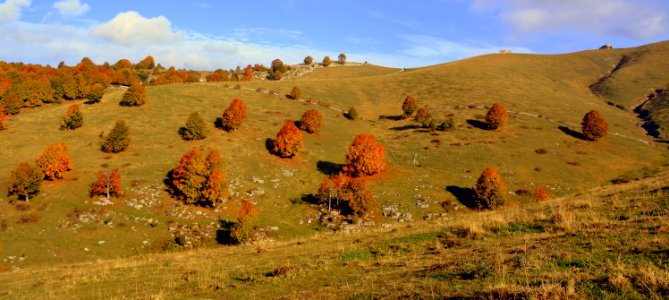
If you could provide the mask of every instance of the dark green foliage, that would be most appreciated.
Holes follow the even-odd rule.
[[[16,195],[20,199],[29,200],[29,198],[39,193],[40,186],[44,175],[39,169],[25,162],[24,162],[11,172],[10,180],[9,181],[8,196]]]
[[[352,120],[355,120],[359,118],[358,113],[355,107],[351,107],[346,114],[346,117]]]
[[[190,115],[185,125],[181,130],[182,137],[186,140],[198,140],[206,138],[207,134],[208,134],[208,130],[204,121],[200,116],[198,112],[195,112]]]
[[[68,108],[63,117],[61,121],[60,128],[62,130],[73,130],[82,126],[83,124],[83,114],[80,109],[78,104],[71,104]]]
[[[124,120],[120,120],[116,122],[114,127],[108,135],[103,138],[104,139],[101,146],[101,151],[109,153],[118,153],[124,151],[129,146],[130,140],[129,132],[129,128]]]
[[[128,88],[128,89],[124,94],[122,99],[119,105],[126,106],[140,106],[146,103],[147,96],[146,89],[140,84],[134,84]]]

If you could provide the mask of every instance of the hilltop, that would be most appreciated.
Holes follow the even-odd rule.
[[[42,192],[27,204],[10,204],[2,194],[0,205],[2,263],[15,273],[1,274],[8,284],[17,273],[19,290],[3,285],[0,290],[22,295],[31,275],[53,272],[46,265],[57,265],[56,269],[75,264],[80,273],[59,275],[64,280],[92,276],[84,270],[100,258],[99,267],[113,273],[98,283],[119,285],[118,295],[124,295],[123,266],[135,266],[139,277],[144,271],[156,269],[197,281],[181,295],[196,296],[211,284],[215,277],[236,287],[249,288],[256,280],[264,287],[273,287],[259,272],[287,272],[289,278],[304,279],[314,265],[323,265],[319,272],[337,274],[353,268],[373,282],[360,288],[370,288],[381,280],[401,281],[401,273],[382,264],[415,259],[425,273],[431,264],[438,267],[420,278],[451,278],[459,273],[436,262],[450,250],[430,250],[433,243],[450,243],[448,232],[456,235],[460,253],[484,248],[491,274],[507,274],[490,268],[507,268],[488,256],[493,249],[516,249],[527,232],[549,244],[562,239],[579,246],[576,236],[591,234],[590,229],[602,225],[599,218],[611,219],[611,207],[601,206],[604,197],[581,197],[585,191],[655,175],[653,187],[641,193],[659,207],[654,217],[665,216],[666,146],[646,133],[633,109],[649,89],[660,89],[669,84],[669,75],[658,71],[648,76],[648,67],[669,61],[668,42],[627,49],[605,49],[558,55],[492,54],[429,67],[403,70],[370,65],[317,68],[302,76],[276,81],[259,81],[182,83],[147,87],[148,103],[139,107],[119,107],[125,88],[108,87],[100,103],[82,106],[84,126],[71,132],[58,129],[60,119],[71,101],[25,110],[6,121],[10,129],[0,132],[0,148],[5,159],[0,161],[0,191],[7,191],[7,177],[20,161],[33,161],[50,142],[67,142],[75,165],[63,181],[44,182]],[[375,222],[336,228],[357,233],[331,235],[327,222],[321,222],[322,208],[312,203],[321,181],[343,165],[348,146],[359,132],[372,133],[386,149],[387,170],[368,179],[370,191],[381,207]],[[190,148],[220,151],[231,198],[217,208],[208,208],[182,204],[167,193],[164,178]],[[251,197],[258,210],[257,228],[263,235],[257,260],[252,252],[257,246],[221,247],[214,239],[221,220],[234,220],[241,199]],[[316,109],[323,115],[324,126],[320,134],[304,134],[304,151],[290,160],[271,155],[267,145],[286,120],[298,120],[307,109]],[[493,213],[470,210],[466,193],[486,166],[497,167],[510,190],[507,207]],[[413,94],[421,105],[428,105],[435,116],[453,119],[454,129],[432,132],[412,121],[398,118],[405,96]],[[98,170],[120,168],[127,194],[108,205],[87,195]],[[110,154],[99,151],[100,132],[108,132],[119,118],[129,125],[132,142],[126,152]],[[582,115],[595,108],[609,122],[609,135],[593,143],[579,137]],[[225,132],[214,125],[233,98],[243,99],[249,114],[239,130]],[[202,141],[185,141],[177,134],[192,112],[200,113],[212,134]],[[510,121],[499,131],[486,130],[479,124],[493,102],[502,103],[510,111]],[[190,237],[207,250],[159,254],[185,248],[175,243],[175,227],[203,235]],[[218,266],[238,273],[211,272],[206,262],[229,256],[253,261],[248,272],[226,263]],[[647,108],[652,122],[664,125],[666,93],[659,91]],[[625,216],[642,214],[624,200],[639,201],[633,183],[614,203]],[[308,254],[339,250],[324,262],[310,256],[299,262],[285,257],[303,245],[308,244]],[[136,297],[160,294],[170,289],[152,288],[167,279],[148,277],[146,293],[136,292]],[[553,199],[537,205],[529,195],[538,186],[546,186]],[[313,290],[313,285],[333,279],[324,275],[302,285],[308,295],[323,292],[335,296],[334,290]],[[63,291],[52,289],[46,278],[33,291],[58,296]],[[565,217],[572,222],[549,217],[582,207],[570,201],[589,203],[585,209]],[[465,223],[484,217],[506,220],[499,224],[478,224],[476,229]],[[105,287],[94,284],[88,291],[71,295],[85,297],[105,294]],[[460,225],[489,237],[482,239],[458,235]],[[569,268],[585,251],[559,256]],[[351,121],[342,114],[355,106],[361,118]],[[285,97],[295,85],[303,92],[299,100]],[[521,231],[508,245],[504,240],[508,231]],[[578,263],[577,269],[590,270],[600,263]],[[666,270],[649,263],[648,270],[666,275]],[[378,262],[377,249],[394,260]],[[467,261],[459,261],[463,269],[479,271]],[[183,260],[193,261],[193,270],[181,268]],[[443,296],[458,288],[441,285]],[[627,233],[642,230],[630,221]],[[387,248],[397,239],[407,239],[395,248]],[[560,278],[550,284],[569,284],[569,279]],[[530,209],[534,213],[523,220],[517,218]],[[599,248],[607,236],[591,241]],[[286,295],[299,298],[302,294],[291,289]],[[75,290],[87,290],[83,285],[72,284]],[[361,278],[353,276],[334,286]],[[664,223],[653,218],[661,232]],[[631,60],[629,54],[646,53]],[[365,296],[350,289],[348,295]],[[664,247],[650,249],[664,254]]]

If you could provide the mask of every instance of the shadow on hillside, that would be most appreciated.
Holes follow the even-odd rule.
[[[268,152],[272,154],[274,154],[274,140],[270,138],[266,138],[265,141],[265,147]]]
[[[466,123],[476,128],[483,130],[489,130],[489,129],[488,125],[484,122],[479,120],[473,119],[469,119],[465,121],[468,122]]]
[[[340,164],[332,162],[319,160],[316,164],[317,170],[326,175],[331,176],[337,174],[341,172],[344,165],[345,164]]]
[[[467,207],[471,209],[476,209],[478,208],[474,200],[474,189],[470,188],[466,188],[455,186],[446,186],[446,190],[455,196],[460,203]]]
[[[401,115],[379,115],[379,119],[390,120],[397,121],[402,120],[405,118]]]
[[[235,224],[235,222],[224,220],[223,219],[219,220],[219,222],[220,227],[219,228],[216,232],[216,240],[219,244],[228,245],[232,245],[236,244],[233,240],[231,236],[231,232],[233,227]]]
[[[220,129],[225,130],[227,131],[224,126],[222,117],[217,117],[214,123],[215,127],[216,128]]]
[[[320,203],[320,201],[316,195],[312,194],[303,194],[299,199],[301,202],[315,205],[319,205]],[[291,201],[292,203],[292,200]]]
[[[575,138],[582,140],[587,140],[587,139],[582,133],[571,129],[565,126],[559,126],[558,129],[562,131],[564,133]]]
[[[408,124],[410,125],[398,126],[389,128],[389,130],[398,131],[400,131],[417,129],[423,128],[419,125],[415,124]]]

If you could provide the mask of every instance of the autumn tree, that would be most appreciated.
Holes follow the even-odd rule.
[[[8,117],[4,112],[4,108],[2,107],[0,107],[0,130],[2,130],[7,129],[6,124],[5,126],[4,122]]]
[[[15,115],[19,113],[22,106],[23,106],[23,102],[16,93],[9,92],[4,98],[3,103],[4,112],[9,115]]]
[[[254,223],[256,216],[257,210],[254,205],[251,199],[247,197],[242,202],[242,206],[237,212],[237,221],[232,227],[230,232],[230,236],[233,242],[238,244],[242,244],[250,239],[253,232],[254,227]]]
[[[590,140],[593,141],[597,140],[605,136],[608,132],[608,124],[601,114],[596,110],[592,110],[583,117],[582,124],[582,132],[585,137]]]
[[[418,104],[416,98],[411,95],[408,95],[405,99],[402,105],[402,109],[404,118],[406,118],[411,117],[418,108]]]
[[[300,129],[304,130],[309,133],[315,133],[321,130],[323,119],[322,115],[318,111],[314,109],[310,109],[305,112],[301,117],[299,124]]]
[[[118,153],[126,150],[129,145],[130,141],[129,128],[124,120],[118,120],[113,128],[107,136],[103,136],[103,140],[101,146],[101,151],[109,153]]]
[[[245,118],[247,113],[247,109],[244,103],[239,99],[235,98],[226,109],[223,114],[222,119],[222,126],[224,129],[229,131],[238,129],[241,125]]]
[[[307,65],[311,65],[313,62],[313,57],[309,56],[308,56],[304,58],[304,64]]]
[[[316,196],[323,204],[327,203],[329,211],[332,207],[334,201],[334,206],[340,209],[344,208],[348,208],[352,214],[357,215],[362,217],[371,215],[374,211],[378,210],[378,204],[374,199],[372,195],[366,188],[366,182],[364,178],[354,178],[343,173],[339,173],[325,179],[320,185]],[[347,207],[342,207],[341,203],[345,203]]]
[[[136,64],[136,68],[139,69],[153,69],[155,66],[155,61],[153,57],[149,55],[144,59],[140,61],[140,62]]]
[[[268,78],[271,80],[280,80],[285,72],[286,72],[288,68],[287,67],[280,59],[276,59],[272,61],[269,71]]]
[[[98,195],[106,195],[106,199],[110,199],[110,197],[120,197],[123,193],[120,173],[119,169],[114,169],[110,172],[100,170],[97,175],[96,181],[91,185],[90,196],[91,197]]]
[[[538,201],[545,201],[550,199],[550,195],[547,189],[543,186],[537,186],[535,190],[534,197],[535,200]]]
[[[331,60],[329,56],[325,56],[322,61],[322,65],[325,67],[329,66],[331,64]]]
[[[478,208],[491,209],[497,208],[505,203],[507,191],[506,185],[497,170],[492,167],[487,167],[480,176],[477,181],[474,191],[474,199],[475,203]]]
[[[104,95],[105,88],[102,84],[96,83],[90,87],[90,92],[88,96],[88,101],[91,103],[98,103],[100,102]]]
[[[506,108],[498,103],[494,103],[492,107],[488,111],[485,117],[486,123],[489,129],[494,130],[502,127],[507,121],[509,116]]]
[[[345,64],[347,58],[345,54],[344,53],[340,53],[338,56],[338,63],[343,65],[344,64]]]
[[[39,169],[34,167],[27,162],[23,162],[12,171],[10,177],[9,181],[8,196],[16,195],[19,199],[23,199],[27,201],[32,197],[38,194],[44,174]]]
[[[298,100],[301,96],[301,91],[298,86],[294,86],[291,91],[289,95],[287,96],[291,99]]]
[[[252,80],[254,76],[254,72],[252,66],[248,65],[244,70],[244,74],[242,79],[240,80],[244,81],[248,81]]]
[[[124,94],[120,103],[120,105],[125,106],[140,106],[146,103],[147,97],[147,93],[145,87],[140,84],[134,84],[128,88]]]
[[[83,114],[80,109],[78,104],[73,104],[69,106],[67,110],[64,114],[60,125],[60,129],[67,130],[73,130],[82,126],[83,124]]]
[[[349,146],[348,153],[346,156],[346,163],[344,167],[345,172],[354,177],[367,176],[378,173],[384,170],[385,166],[384,158],[385,154],[384,149],[371,134],[361,133],[354,138],[353,143]]]
[[[415,115],[414,120],[415,121],[422,124],[423,127],[429,127],[430,115],[429,107],[426,105],[417,110]]]
[[[66,144],[61,142],[57,142],[49,145],[47,147],[36,161],[36,165],[41,171],[46,179],[51,180],[62,179],[67,172],[72,169],[73,163],[69,150]]]
[[[287,120],[284,125],[277,134],[277,135],[273,142],[273,152],[281,157],[291,157],[299,153],[303,148],[303,144],[302,135],[299,131],[292,120]]]
[[[208,134],[208,130],[204,121],[200,116],[198,112],[193,112],[189,117],[186,122],[185,126],[181,128],[181,133],[182,137],[186,140],[198,140],[206,138],[207,134]]]
[[[212,206],[222,198],[228,194],[224,184],[224,174],[222,170],[222,159],[220,155],[217,151],[210,151],[206,156],[199,150],[193,148],[181,158],[180,162],[173,169],[170,174],[170,180],[173,195],[186,203],[201,205]]]
[[[356,111],[355,107],[351,107],[346,114],[346,116],[348,119],[355,120],[359,118],[357,110]]]

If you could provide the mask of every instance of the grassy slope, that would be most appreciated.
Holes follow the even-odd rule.
[[[440,222],[421,222],[349,234],[322,234],[312,237],[274,243],[141,256],[64,266],[29,268],[16,272],[0,274],[0,295],[12,298],[118,298],[229,298],[233,299],[268,298],[294,299],[317,298],[534,298],[661,298],[669,295],[669,195],[669,173],[662,174],[636,182],[591,190],[580,195],[491,212],[472,212],[454,215]]]
[[[180,209],[162,190],[161,180],[191,146],[221,150],[236,201],[249,191],[263,189],[266,194],[254,196],[260,212],[260,225],[277,225],[281,228],[272,237],[284,239],[313,233],[317,225],[300,223],[317,212],[299,200],[303,194],[313,193],[325,176],[317,168],[318,162],[343,163],[346,147],[358,131],[372,132],[387,149],[388,171],[371,181],[370,188],[382,205],[398,204],[402,212],[411,212],[417,220],[427,213],[442,213],[442,202],[453,203],[448,209],[461,207],[446,187],[471,187],[485,166],[497,166],[512,190],[523,189],[532,190],[537,185],[547,185],[553,195],[563,195],[603,184],[613,178],[644,168],[655,168],[665,162],[663,149],[636,141],[645,137],[631,114],[608,106],[590,93],[588,86],[607,70],[615,55],[600,50],[580,53],[552,56],[530,55],[487,55],[448,64],[419,69],[373,76],[367,67],[341,67],[318,70],[303,79],[275,82],[245,82],[241,90],[225,88],[223,84],[185,84],[149,88],[150,103],[140,108],[119,107],[120,90],[106,95],[103,103],[84,107],[85,126],[73,132],[58,131],[57,126],[66,105],[56,105],[23,112],[9,122],[10,129],[1,133],[0,147],[3,157],[13,158],[0,161],[0,174],[7,174],[21,161],[33,161],[49,142],[64,141],[71,145],[76,167],[64,182],[46,182],[42,193],[34,202],[29,212],[21,212],[6,203],[0,203],[0,219],[5,219],[8,229],[0,235],[0,241],[5,247],[3,257],[26,255],[24,261],[11,263],[15,267],[132,255],[156,250],[168,236],[165,223],[170,220],[191,222],[171,213],[176,209],[205,214],[194,219],[205,224],[218,217],[231,218],[236,208],[234,200],[216,212],[190,207]],[[273,138],[285,119],[298,119],[302,112],[314,106],[325,115],[325,130],[319,135],[305,135],[305,152],[293,160],[278,159],[265,151],[265,139]],[[98,170],[104,167],[121,167],[128,194],[114,205],[96,213],[102,220],[76,226],[63,226],[74,208],[98,209],[85,195]],[[249,109],[249,117],[240,131],[228,133],[212,128],[212,135],[204,141],[184,142],[175,134],[191,112],[197,111],[212,124],[234,97],[243,98]],[[379,114],[396,115],[406,94],[413,94],[439,114],[453,114],[458,128],[435,136],[411,128],[411,121],[377,120]],[[567,124],[575,130],[583,114],[593,108],[602,111],[614,133],[596,143],[584,142],[561,132],[556,126]],[[97,146],[99,132],[110,129],[118,118],[127,119],[134,139],[128,151],[115,155],[101,154]],[[467,125],[466,121],[486,113],[485,107],[494,101],[503,102],[511,111],[529,114],[513,114],[506,128],[498,132],[489,132]],[[304,98],[327,102],[335,107],[346,108],[354,105],[366,120],[347,121],[335,110],[256,92],[256,87],[287,94],[294,85],[300,86]],[[37,224],[16,224],[20,217],[28,214],[38,214],[42,217]],[[124,204],[134,199],[153,203],[137,210]],[[420,208],[415,205],[416,198],[429,199],[429,209]],[[513,196],[512,203],[525,203],[527,198]],[[533,152],[542,147],[549,152],[542,156]],[[147,225],[149,219],[159,220],[158,226]],[[0,190],[6,190],[6,181],[0,179]]]

